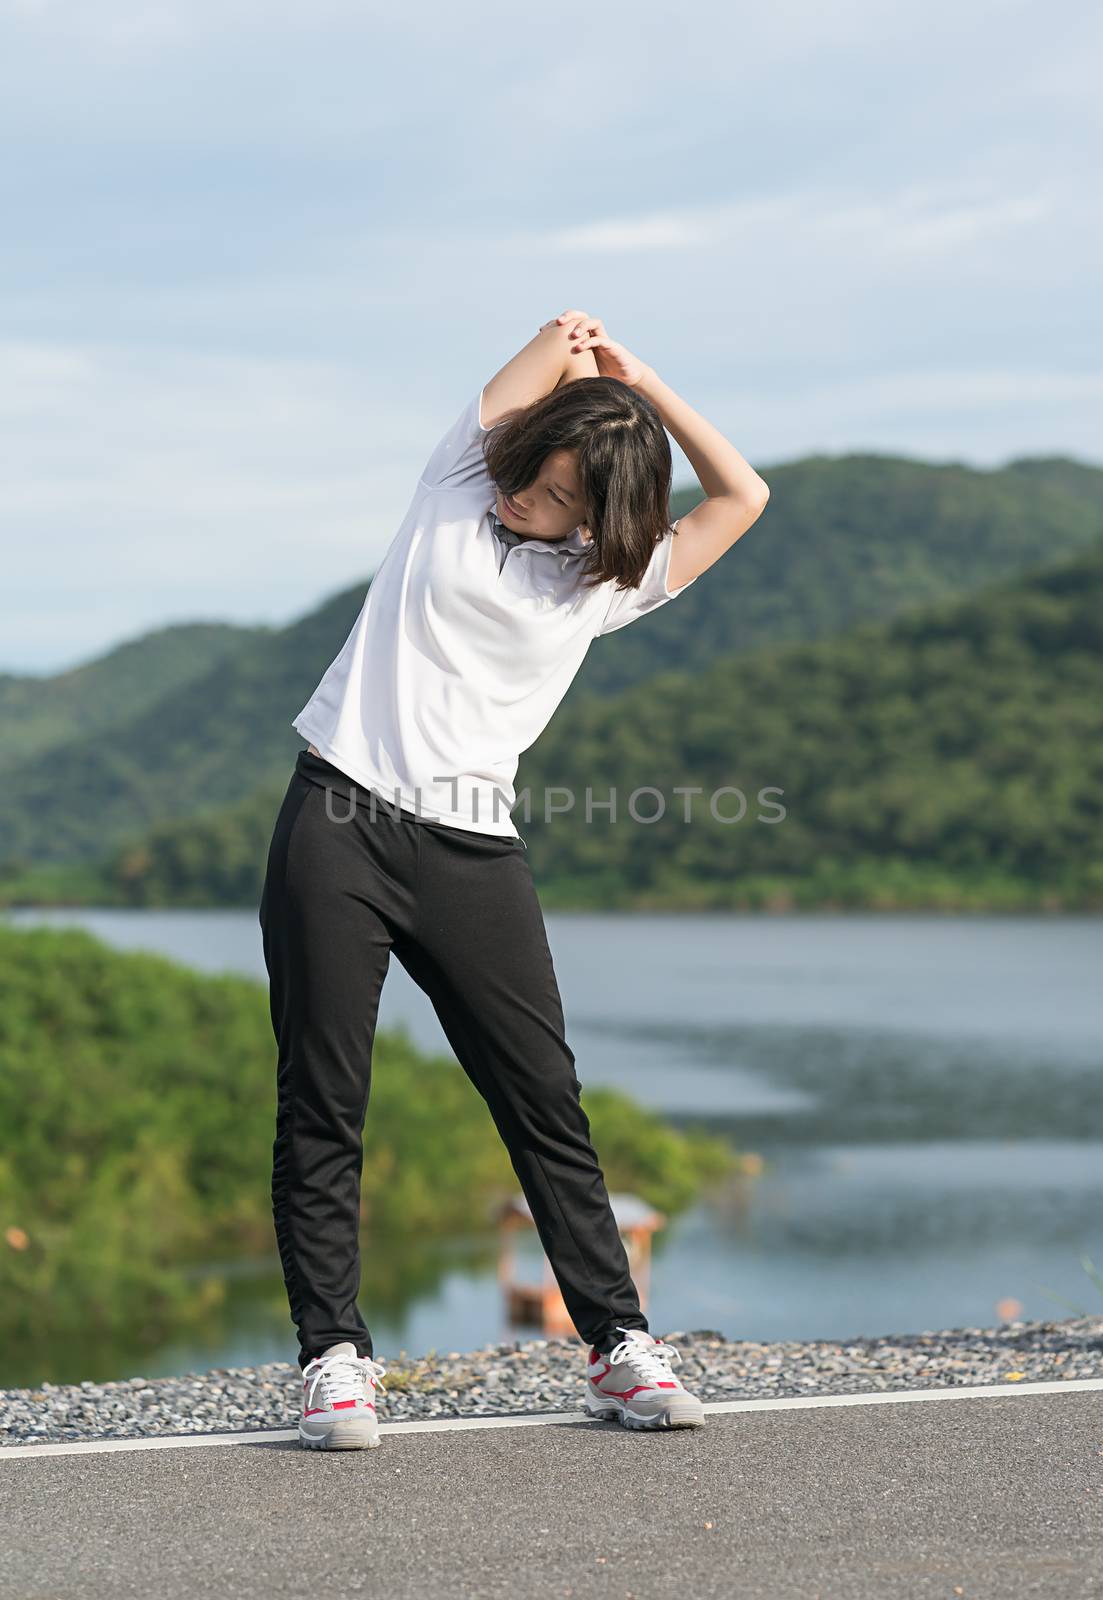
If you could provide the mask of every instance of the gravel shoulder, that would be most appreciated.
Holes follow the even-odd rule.
[[[1045,1322],[1016,1321],[988,1329],[968,1328],[851,1340],[759,1343],[729,1339],[714,1330],[653,1330],[680,1350],[679,1377],[706,1402],[1103,1377],[1103,1320],[1102,1316]],[[293,1361],[172,1376],[0,1391],[0,1446],[279,1429],[294,1426],[299,1406],[299,1370]],[[388,1359],[379,1419],[386,1422],[578,1410],[583,1392],[585,1349],[578,1340],[562,1338],[493,1344],[474,1351]]]

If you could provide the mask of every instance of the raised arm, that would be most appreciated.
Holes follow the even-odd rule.
[[[647,367],[634,387],[654,404],[665,426],[685,453],[706,495],[706,500],[678,519],[677,533],[670,559],[669,582],[672,589],[687,583],[714,564],[760,517],[769,498],[769,488],[731,442],[660,379],[653,368]]]
[[[571,335],[571,352],[594,352],[599,375],[613,376],[649,398],[664,424],[687,456],[708,498],[678,520],[667,575],[668,590],[676,590],[696,579],[725,553],[762,514],[769,498],[769,486],[724,435],[659,379],[655,371],[619,343],[609,338],[601,321],[594,321],[578,336]],[[569,326],[575,327],[573,312]]]
[[[484,387],[481,425],[490,428],[507,413],[531,404],[564,383],[582,377],[598,375],[598,366],[592,351],[571,352],[573,334],[590,320],[584,311],[570,311],[542,326],[536,336],[503,366]]]

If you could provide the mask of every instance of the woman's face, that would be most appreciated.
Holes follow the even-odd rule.
[[[506,527],[522,536],[552,541],[568,538],[582,523],[584,512],[577,475],[577,458],[574,450],[556,450],[546,457],[534,482],[507,500],[500,488],[496,492],[496,511]]]

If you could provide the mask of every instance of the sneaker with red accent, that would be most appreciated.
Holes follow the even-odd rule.
[[[376,1447],[380,1442],[375,1400],[376,1391],[387,1392],[379,1380],[386,1372],[386,1367],[370,1358],[357,1356],[355,1344],[347,1341],[332,1345],[303,1368],[303,1408],[298,1427],[300,1443],[311,1449],[355,1449]]]
[[[704,1426],[705,1416],[701,1400],[687,1390],[671,1369],[671,1362],[681,1362],[681,1351],[643,1330],[617,1328],[627,1336],[607,1355],[592,1347],[589,1358],[585,1409],[593,1418],[617,1420],[626,1427],[640,1429],[661,1429]]]

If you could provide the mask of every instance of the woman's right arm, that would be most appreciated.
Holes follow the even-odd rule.
[[[588,320],[582,312],[568,312],[544,325],[537,336],[471,398],[434,447],[419,479],[426,488],[471,484],[490,485],[483,449],[486,434],[510,410],[530,404],[572,378],[597,375],[597,362],[592,350],[573,352],[569,348],[572,331],[583,326]]]
[[[483,413],[480,419],[481,426],[489,429],[508,412],[526,407],[549,393],[570,377],[595,375],[597,370],[595,358],[590,350],[575,354],[569,349],[574,333],[590,321],[587,312],[570,311],[542,326],[536,336],[503,366],[487,383],[483,391]]]

